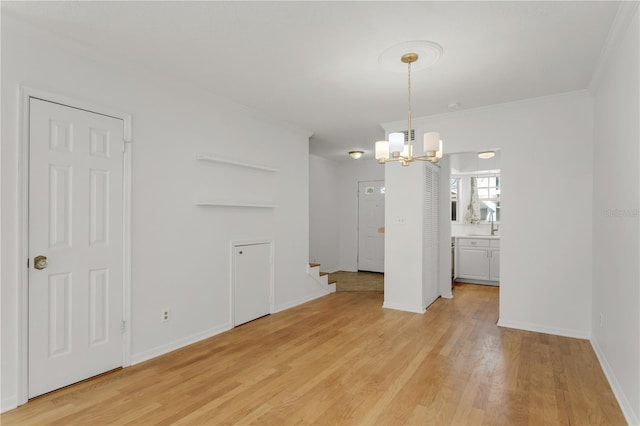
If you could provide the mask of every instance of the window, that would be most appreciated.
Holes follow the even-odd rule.
[[[451,220],[455,222],[457,219],[457,209],[459,192],[460,180],[459,178],[451,178],[450,190],[451,210]]]
[[[500,219],[500,176],[485,176],[477,178],[477,182],[478,196],[480,201],[481,217],[481,221],[491,221],[498,222]]]
[[[499,170],[469,172],[458,174],[452,174],[450,180],[451,221],[455,223],[464,223],[471,208],[472,214],[471,223],[487,223],[492,221],[496,222],[500,222],[500,195],[501,179]],[[479,203],[472,206],[471,201],[474,190]],[[477,205],[480,211],[476,210]]]

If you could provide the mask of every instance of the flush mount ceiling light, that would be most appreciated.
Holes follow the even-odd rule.
[[[489,159],[494,157],[495,155],[495,151],[483,151],[478,153],[478,157],[481,159]]]
[[[380,63],[384,65],[392,58],[400,65],[407,64],[408,74],[408,122],[405,145],[405,132],[390,133],[388,141],[379,141],[375,143],[375,157],[381,165],[388,162],[400,162],[403,166],[407,166],[412,162],[417,160],[437,163],[442,156],[442,143],[439,132],[424,133],[424,154],[419,156],[413,156],[412,137],[411,86],[411,73],[413,64],[422,57],[423,61],[420,65],[414,66],[414,70],[423,69],[434,64],[442,54],[442,49],[438,44],[426,41],[415,41],[404,43],[391,47],[380,56]],[[386,67],[393,70],[397,68],[390,65]],[[396,61],[399,56],[400,61]]]
[[[363,151],[357,150],[355,151],[349,151],[349,155],[352,159],[356,160],[360,158],[361,158],[364,153]]]

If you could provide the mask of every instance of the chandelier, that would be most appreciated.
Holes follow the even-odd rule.
[[[407,64],[408,70],[408,124],[406,136],[407,143],[405,145],[405,133],[401,132],[389,133],[389,140],[379,141],[375,143],[375,158],[380,164],[384,164],[388,162],[400,162],[404,167],[417,160],[437,163],[442,157],[442,143],[439,132],[429,132],[424,134],[424,140],[423,145],[424,151],[424,155],[413,155],[412,136],[411,85],[411,77],[412,63],[416,62],[419,58],[418,53],[406,53],[401,56],[401,62]]]

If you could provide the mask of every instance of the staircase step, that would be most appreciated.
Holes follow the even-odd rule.
[[[337,280],[330,278],[328,278],[328,283],[329,285],[334,284],[338,281]],[[321,276],[325,276],[330,275],[330,273],[324,272],[320,272],[319,275]]]
[[[328,284],[329,286],[333,286],[333,291],[335,291],[335,287],[337,280],[333,279],[328,279],[327,285]],[[309,263],[309,267],[311,268],[318,267],[321,265],[317,263]],[[319,272],[319,275],[320,277],[329,275],[329,273],[325,272]]]

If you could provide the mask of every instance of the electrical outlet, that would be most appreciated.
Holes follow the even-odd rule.
[[[604,320],[604,316],[603,313],[600,313],[599,320],[599,326],[602,327],[603,325]]]
[[[166,309],[162,311],[162,322],[164,322],[168,321],[170,317],[170,313],[168,309]]]

